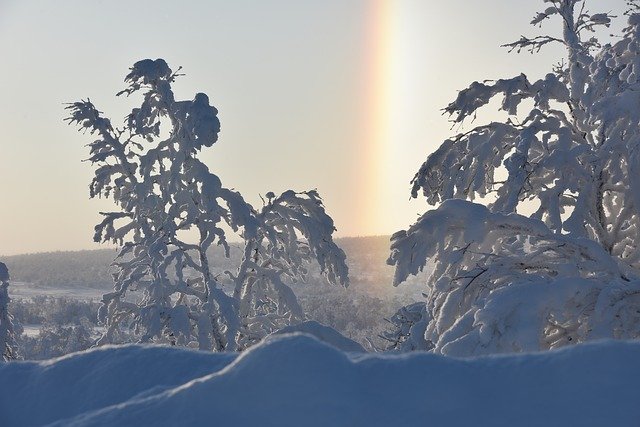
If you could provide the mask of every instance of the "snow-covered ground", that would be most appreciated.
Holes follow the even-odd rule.
[[[24,334],[29,337],[34,337],[38,336],[39,333],[42,326],[41,324],[25,324],[27,325],[22,325],[23,333]]]
[[[465,425],[516,426],[639,426],[640,419],[637,388],[640,383],[640,342],[599,342],[543,353],[464,359],[457,359],[422,353],[395,355],[344,353],[306,335],[294,334],[275,336],[239,355],[207,353],[175,348],[132,345],[121,347],[105,347],[44,362],[15,362],[0,366],[0,425],[7,427],[51,424],[57,426],[166,426],[189,425],[260,426],[449,426]]]

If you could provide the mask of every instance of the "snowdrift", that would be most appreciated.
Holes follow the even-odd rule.
[[[640,343],[611,341],[588,344],[542,353],[458,359],[423,353],[372,355],[342,352],[305,334],[275,336],[239,355],[207,353],[173,348],[141,346],[105,347],[44,362],[15,362],[0,366],[0,426],[52,425],[57,426],[174,426],[178,425],[265,426],[423,426],[427,425],[558,426],[638,426],[640,421],[637,386],[640,382]]]
[[[271,334],[272,336],[277,335],[290,334],[299,332],[312,336],[320,341],[328,344],[336,348],[345,352],[366,352],[366,350],[357,342],[348,338],[332,328],[313,320],[309,320],[298,324],[287,326],[276,331]]]

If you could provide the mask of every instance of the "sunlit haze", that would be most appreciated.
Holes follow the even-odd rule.
[[[440,110],[472,81],[512,76],[524,71],[535,77],[546,73],[561,56],[560,47],[552,47],[537,55],[509,53],[499,45],[539,31],[527,24],[542,4],[538,1],[515,2],[507,0],[473,1],[398,0],[250,1],[32,1],[0,1],[0,55],[2,59],[0,117],[0,254],[96,248],[91,236],[100,211],[111,207],[108,201],[90,200],[87,187],[93,173],[86,146],[93,138],[64,124],[64,103],[88,98],[117,125],[138,99],[115,98],[129,67],[138,59],[163,57],[173,69],[184,67],[174,89],[178,99],[192,99],[196,92],[206,92],[219,112],[222,129],[219,141],[200,156],[228,187],[237,189],[253,204],[268,191],[318,189],[341,236],[388,234],[407,227],[429,207],[423,199],[409,200],[411,179],[423,161],[453,131]]]

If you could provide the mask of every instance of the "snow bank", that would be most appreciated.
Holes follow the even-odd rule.
[[[235,358],[235,354],[215,354],[174,348],[155,346],[128,345],[124,346],[106,346],[42,362],[18,362],[0,365],[0,426],[27,426],[42,425],[90,411],[121,403],[148,394],[154,394],[162,390],[180,385],[224,368]]]
[[[125,346],[99,349],[43,363],[11,363],[0,367],[0,426],[54,424],[60,426],[230,425],[291,426],[487,425],[498,426],[527,425],[636,426],[640,424],[637,385],[640,381],[640,342],[601,342],[542,353],[462,359],[456,359],[425,353],[394,355],[361,355],[344,353],[307,335],[277,335],[238,356],[156,347]]]
[[[284,327],[272,333],[271,336],[294,333],[299,332],[310,335],[323,342],[331,345],[336,348],[345,352],[366,352],[366,350],[357,342],[343,335],[336,330],[328,326],[321,324],[316,321],[310,320],[301,323]]]

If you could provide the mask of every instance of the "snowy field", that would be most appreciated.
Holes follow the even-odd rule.
[[[457,359],[422,353],[395,355],[344,353],[305,335],[284,335],[272,338],[239,355],[201,352],[175,348],[132,345],[121,347],[105,347],[44,362],[20,362],[0,365],[0,417],[0,426],[166,426],[189,425],[260,426],[566,426],[639,426],[640,422],[637,387],[640,382],[640,342],[601,342],[541,353],[461,359]]]

